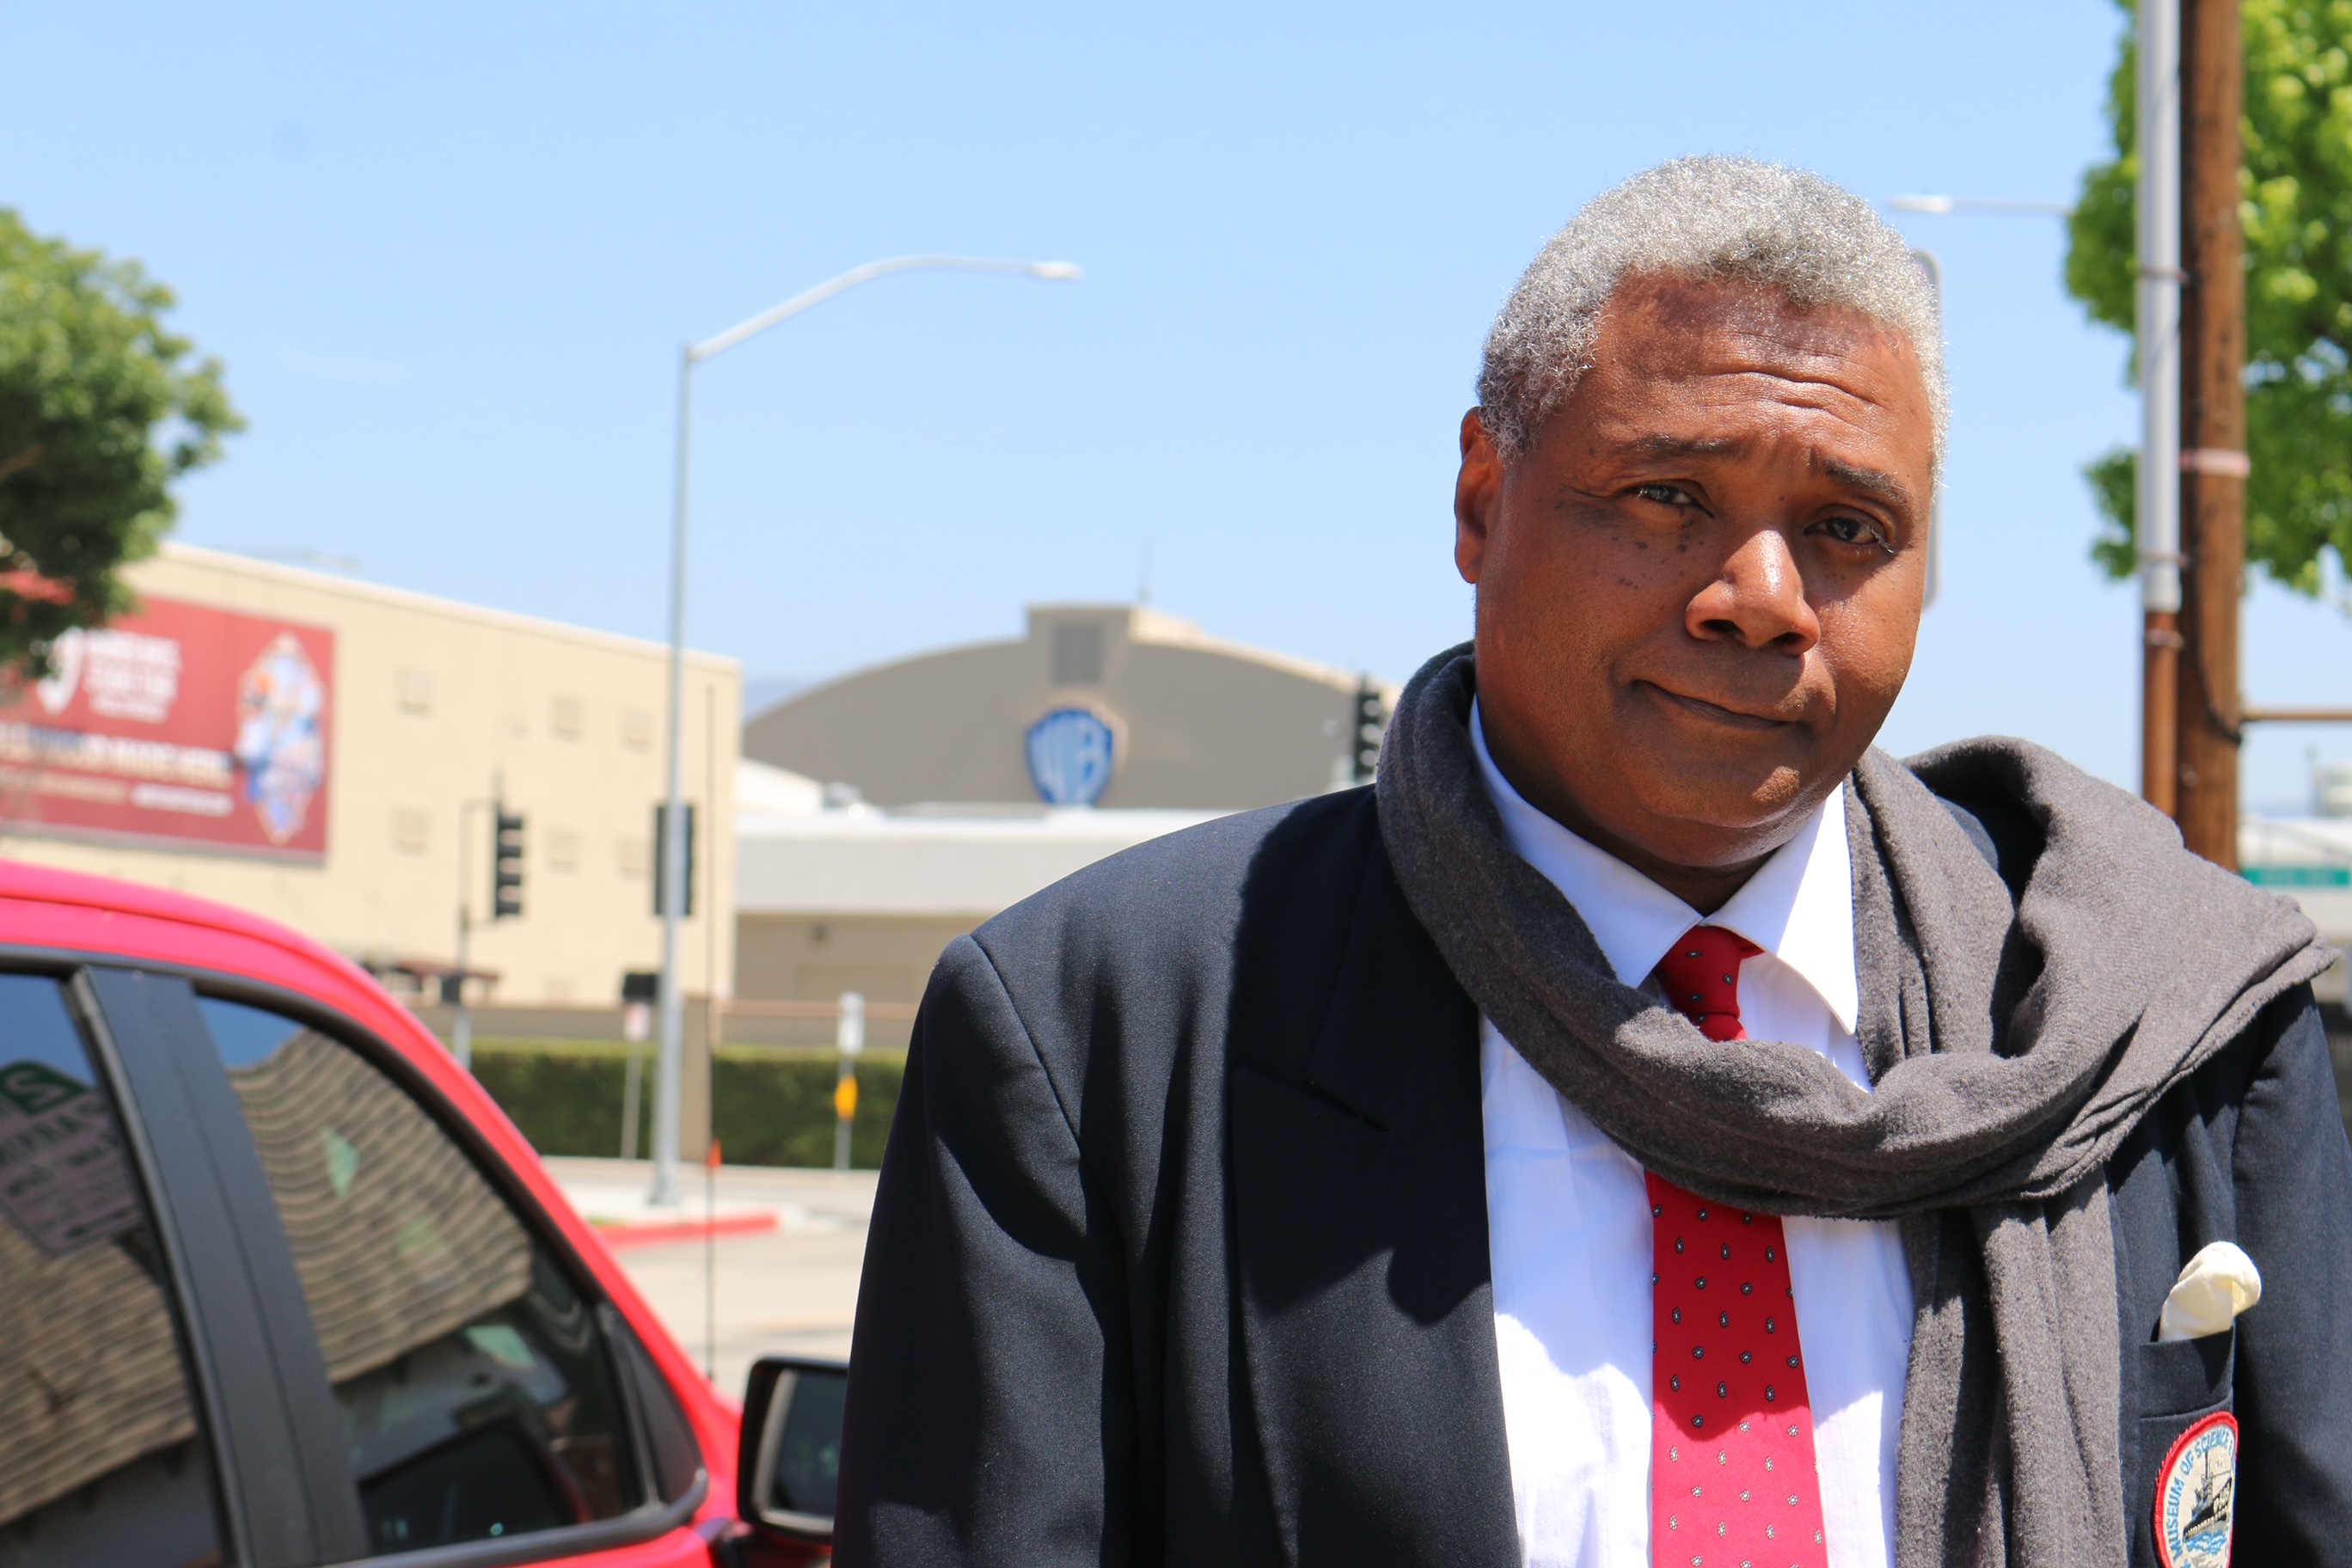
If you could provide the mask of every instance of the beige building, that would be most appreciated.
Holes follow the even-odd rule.
[[[1338,668],[1210,637],[1192,624],[1141,605],[1032,606],[1024,638],[952,648],[871,668],[796,693],[745,725],[744,755],[823,782],[850,785],[866,803],[894,808],[927,803],[1018,803],[1192,811],[1238,810],[1291,800],[1370,776],[1365,747],[1377,750],[1377,726],[1396,689]],[[1376,731],[1359,736],[1368,716]]]
[[[957,935],[1093,860],[1221,815],[1350,786],[1368,775],[1394,689],[1341,670],[1220,640],[1175,617],[1135,605],[1033,606],[1025,638],[943,650],[852,674],[781,701],[748,722],[737,799],[737,1000],[729,1008],[728,1037],[822,1038],[827,1023],[812,1013],[847,991],[866,997],[877,1043],[897,1043],[940,951]]]
[[[0,854],[181,889],[274,918],[374,967],[397,987],[451,966],[460,899],[473,910],[470,997],[507,1006],[613,1009],[624,973],[657,966],[660,926],[652,910],[654,806],[662,796],[667,651],[659,645],[186,546],[172,544],[128,572],[142,610],[60,650],[58,675],[0,712]],[[721,807],[696,811],[695,910],[685,925],[684,988],[697,997],[727,982],[733,970],[734,769],[740,736],[740,672],[736,661],[697,653],[689,657],[685,752],[686,795]],[[492,795],[524,818],[522,914],[489,921]]]
[[[731,1038],[758,1033],[747,1027],[768,1003],[827,1001],[852,991],[886,1008],[877,1024],[893,1021],[900,1005],[918,1001],[937,955],[951,940],[1025,897],[1109,854],[1216,816],[1213,812],[1007,806],[991,810],[882,809],[865,803],[826,803],[815,782],[747,760],[740,764],[737,829],[738,968]],[[877,1041],[903,1037],[886,1029]]]

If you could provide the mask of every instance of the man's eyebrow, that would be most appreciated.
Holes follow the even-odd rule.
[[[1892,474],[1852,464],[1832,457],[1821,456],[1816,458],[1822,471],[1833,480],[1889,503],[1907,507],[1912,503],[1909,489]]]
[[[1812,459],[1820,471],[1836,482],[1892,505],[1907,509],[1914,505],[1909,489],[1895,475],[1815,452]],[[1735,437],[1697,437],[1655,433],[1631,441],[1631,448],[1644,458],[1664,460],[1712,458],[1737,455],[1747,444]]]
[[[1643,437],[1631,443],[1633,449],[1644,457],[1666,459],[1726,456],[1738,452],[1745,445],[1738,438],[1727,437],[1689,437],[1658,433]]]

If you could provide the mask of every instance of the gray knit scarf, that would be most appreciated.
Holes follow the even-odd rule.
[[[1861,1042],[1875,1091],[1859,1089],[1813,1049],[1770,1040],[1711,1043],[1678,1014],[1618,981],[1571,904],[1512,849],[1479,776],[1466,727],[1476,676],[1467,644],[1432,659],[1405,689],[1385,740],[1377,787],[1382,837],[1409,903],[1472,998],[1531,1065],[1619,1145],[1662,1176],[1714,1200],[1779,1214],[1900,1220],[1917,1301],[1898,1453],[1896,1561],[1900,1568],[2123,1568],[2128,1539],[2119,1477],[2119,1337],[2105,1164],[2157,1100],[2244,1029],[2265,1004],[2322,972],[2331,958],[2296,907],[2187,852],[2162,816],[2042,749],[2014,739],[1963,742],[1903,763],[1874,750],[1855,769],[1848,794]],[[2016,901],[1937,795],[2013,805],[2042,827],[2047,842]]]

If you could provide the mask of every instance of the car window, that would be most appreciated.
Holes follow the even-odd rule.
[[[152,1234],[113,1113],[58,981],[45,976],[0,973],[0,1568],[80,1568],[99,1563],[135,1568],[192,1568],[221,1560],[213,1468],[194,1409],[181,1343]]]
[[[643,1497],[604,1334],[585,1299],[463,1152],[399,1085],[338,1039],[270,1011],[205,997],[199,1005],[251,1129],[283,1221],[334,1389],[373,1552],[390,1553],[502,1537],[613,1517]]]

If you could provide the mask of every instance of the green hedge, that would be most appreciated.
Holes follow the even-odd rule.
[[[730,1053],[723,1048],[713,1065],[714,1131],[729,1163],[828,1167],[833,1163],[836,1122],[833,1099],[839,1068],[835,1058],[789,1060]],[[851,1164],[859,1169],[878,1169],[903,1079],[904,1058],[866,1057],[858,1063],[859,1100],[852,1125]]]
[[[613,1157],[619,1153],[626,1059],[624,1048],[601,1044],[478,1041],[474,1074],[541,1154]],[[712,1067],[715,1131],[730,1164],[827,1167],[832,1164],[835,1121],[832,1101],[838,1066],[831,1053],[790,1056],[722,1048]],[[903,1076],[903,1058],[876,1054],[861,1059],[857,1070],[860,1096],[852,1132],[852,1164],[864,1170],[878,1167]],[[638,1154],[647,1153],[653,1053],[645,1053]]]

